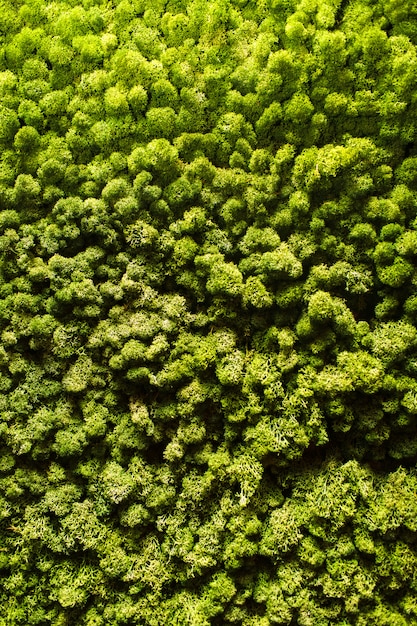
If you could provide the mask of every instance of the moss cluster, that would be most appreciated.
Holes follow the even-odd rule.
[[[410,0],[1,0],[0,19],[0,625],[161,626],[331,626],[404,626],[417,623],[417,272],[417,8]]]

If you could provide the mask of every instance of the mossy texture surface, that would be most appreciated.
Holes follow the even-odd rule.
[[[411,0],[66,0],[1,0],[0,13],[0,626],[272,626],[405,626],[417,624],[417,145],[417,8]]]

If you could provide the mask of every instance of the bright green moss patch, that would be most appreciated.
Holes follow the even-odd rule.
[[[0,609],[0,625],[161,626],[331,626],[404,626],[417,623],[417,331],[416,327],[417,183],[416,154],[417,12],[411,2],[264,0],[75,1],[3,0],[0,12]]]

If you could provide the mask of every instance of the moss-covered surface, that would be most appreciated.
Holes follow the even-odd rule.
[[[417,327],[417,148],[417,8],[411,0],[177,0],[66,1],[2,0],[0,4],[0,609],[0,625],[108,626],[267,626],[274,624],[309,626],[405,626],[417,623]]]

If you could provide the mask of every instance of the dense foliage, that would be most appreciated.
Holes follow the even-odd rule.
[[[417,272],[417,6],[410,0],[54,0],[1,0],[0,5],[0,390],[0,569],[0,625],[197,625],[404,626],[417,623]]]

